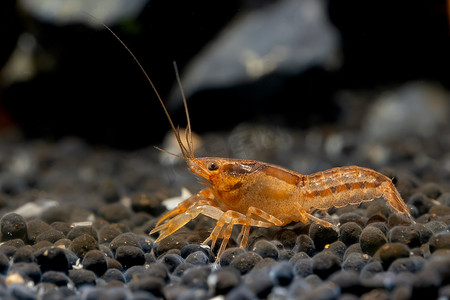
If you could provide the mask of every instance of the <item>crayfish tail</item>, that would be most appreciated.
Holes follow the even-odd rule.
[[[394,209],[400,213],[404,214],[410,218],[411,220],[412,218],[408,208],[397,190],[392,182],[385,182],[380,187],[383,191],[383,196]]]

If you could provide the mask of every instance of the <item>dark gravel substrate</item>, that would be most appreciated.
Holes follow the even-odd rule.
[[[166,212],[161,200],[179,195],[182,186],[194,192],[201,188],[181,163],[170,164],[153,148],[124,152],[90,146],[77,139],[69,138],[57,142],[25,141],[17,133],[3,133],[1,140],[0,181],[1,244],[0,249],[0,297],[10,299],[205,299],[215,297],[219,299],[429,299],[450,297],[450,196],[448,182],[450,177],[446,148],[450,135],[445,127],[440,132],[440,138],[413,137],[400,142],[374,142],[358,131],[340,135],[339,151],[326,148],[339,133],[330,134],[328,129],[313,129],[305,131],[290,131],[278,128],[241,126],[226,136],[210,134],[204,137],[204,145],[222,145],[226,142],[230,150],[204,147],[203,151],[217,153],[221,156],[240,156],[233,150],[245,145],[253,158],[277,163],[295,169],[304,168],[306,173],[338,165],[357,164],[373,167],[393,179],[416,222],[393,212],[382,199],[343,208],[331,208],[325,218],[338,226],[338,231],[315,224],[293,223],[282,228],[252,228],[247,249],[238,248],[239,227],[235,229],[218,267],[213,264],[217,250],[199,246],[216,223],[207,217],[199,217],[177,232],[158,243],[153,243],[156,237],[148,235],[161,214]],[[274,144],[248,140],[250,136],[263,137],[262,133],[279,137]],[[368,149],[390,153],[381,162]]]

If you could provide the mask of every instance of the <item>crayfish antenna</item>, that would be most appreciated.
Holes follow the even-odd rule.
[[[189,113],[186,99],[179,74],[176,62],[174,60],[173,64],[174,64],[175,73],[178,85],[179,85],[180,90],[185,110],[186,115],[187,125],[185,131],[185,136],[188,148],[188,154],[190,159],[194,159],[194,148],[192,136],[192,132]]]
[[[161,97],[152,81],[140,62],[134,54],[124,42],[115,34],[113,30],[106,25],[107,24],[101,23],[122,45],[130,55],[136,63],[144,75],[151,86],[160,103],[169,122],[172,130],[177,140],[179,146],[182,153],[182,157],[189,164],[189,160],[194,158],[193,149],[193,145],[191,128],[189,116],[186,99],[181,85],[181,81],[175,61],[174,63],[175,71],[177,80],[181,90],[184,106],[186,111],[187,123],[186,134],[187,148],[183,143],[181,139],[179,129],[175,127],[175,126]],[[181,157],[172,153],[163,150],[163,152],[179,157]]]

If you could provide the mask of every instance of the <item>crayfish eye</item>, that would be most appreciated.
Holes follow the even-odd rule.
[[[213,162],[208,162],[207,166],[208,170],[213,171],[218,169],[219,167],[219,165],[217,163]]]

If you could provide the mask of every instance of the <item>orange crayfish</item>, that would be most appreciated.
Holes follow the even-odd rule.
[[[396,211],[411,217],[408,209],[394,185],[391,179],[371,169],[355,166],[339,167],[308,175],[303,175],[276,165],[253,160],[210,157],[200,158],[195,157],[190,123],[186,100],[182,93],[186,113],[187,125],[185,132],[186,146],[182,141],[179,130],[175,127],[163,102],[151,80],[135,56],[123,42],[105,25],[108,30],[117,38],[131,55],[143,72],[156,94],[168,119],[181,151],[181,156],[161,150],[185,160],[191,172],[198,176],[205,188],[178,204],[178,206],[161,217],[150,234],[159,233],[158,242],[172,234],[193,219],[202,214],[217,220],[217,224],[203,244],[212,241],[211,249],[220,237],[222,242],[217,255],[218,260],[226,247],[234,225],[242,225],[240,247],[246,247],[251,226],[263,227],[282,226],[292,222],[306,222],[310,220],[327,227],[332,226],[332,224],[310,214],[315,210],[324,210],[334,207],[341,207],[351,204],[356,204],[383,196]],[[175,67],[177,80],[181,88],[178,72]]]

